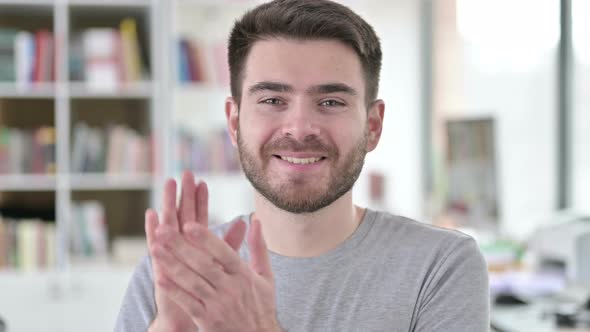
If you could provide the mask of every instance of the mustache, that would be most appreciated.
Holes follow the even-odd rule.
[[[264,156],[273,154],[273,151],[282,150],[286,150],[294,152],[314,152],[321,153],[327,156],[333,156],[337,155],[337,150],[332,145],[325,143],[316,136],[308,136],[302,141],[296,139],[290,136],[284,136],[266,143],[262,150]]]

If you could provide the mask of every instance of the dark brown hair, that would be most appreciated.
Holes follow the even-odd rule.
[[[272,38],[290,38],[298,40],[317,40],[326,39],[337,40],[353,48],[360,60],[364,71],[366,102],[369,106],[376,98],[378,90],[382,54],[379,40],[371,26],[349,8],[329,0],[276,0],[261,5],[249,11],[235,23],[229,38],[228,55],[232,96],[240,103],[243,78],[244,66],[250,50],[256,41]]]

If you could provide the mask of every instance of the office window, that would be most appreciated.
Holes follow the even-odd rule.
[[[574,60],[573,75],[574,79],[573,92],[571,137],[572,143],[572,172],[571,176],[572,192],[571,206],[576,210],[590,213],[590,41],[588,37],[590,33],[590,22],[588,18],[590,14],[590,3],[586,0],[573,0],[572,5],[572,33]]]
[[[500,1],[443,0],[434,2],[433,51],[433,108],[432,112],[433,182],[431,213],[435,220],[462,226],[476,226],[473,222],[487,219],[489,228],[522,238],[532,232],[539,219],[546,218],[554,210],[556,195],[556,104],[557,100],[556,77],[557,48],[559,39],[559,0]],[[469,177],[450,173],[456,167],[450,163],[449,152],[453,150],[447,131],[449,122],[488,119],[494,123],[492,136],[495,156],[492,168],[494,184],[487,187],[494,188],[497,201],[497,212],[482,215],[477,200],[490,199],[489,195],[483,198],[476,193],[463,193],[462,199],[451,195],[454,189],[461,185],[460,181]],[[488,177],[482,177],[481,181],[490,181]]]

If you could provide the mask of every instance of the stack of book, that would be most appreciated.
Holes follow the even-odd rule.
[[[111,174],[130,173],[146,173],[152,171],[150,138],[142,136],[134,130],[125,126],[117,125],[104,129],[89,126],[84,123],[79,123],[75,125],[73,132],[72,166],[72,172],[113,173]]]
[[[120,22],[119,29],[111,28],[93,28],[82,31],[74,36],[71,43],[69,65],[70,63],[70,79],[76,81],[84,81],[92,89],[114,89],[126,83],[137,82],[148,79],[141,53],[136,21],[131,18],[127,18]]]
[[[32,219],[18,219],[3,218],[0,214],[0,269],[11,269],[27,271],[31,271],[41,269],[53,268],[55,265],[56,227],[54,222],[44,222],[40,220]]]
[[[70,235],[71,251],[75,256],[80,257],[103,258],[107,256],[108,250],[108,240],[104,206],[99,201],[87,201],[73,204],[71,214]]]
[[[12,82],[16,83],[20,86],[28,86],[33,83],[48,82],[53,82],[55,79],[55,50],[53,34],[47,30],[40,30],[35,32],[21,31],[14,29],[0,28],[0,82]]]
[[[229,68],[227,60],[227,45],[223,43],[208,44],[189,38],[181,37],[178,41],[178,76],[180,83],[209,83],[225,87],[229,86]]]
[[[198,172],[213,173],[230,173],[239,171],[240,165],[237,151],[234,147],[226,129],[221,129],[210,134],[204,139],[186,129],[179,128],[177,131],[177,137],[178,141],[176,155],[176,170],[180,172],[183,170],[188,169]]]
[[[44,174],[54,174],[56,169],[55,158],[55,144],[56,140],[54,127],[45,126],[35,130],[25,130],[14,128],[10,128],[0,127],[0,174],[23,174],[27,173]]]

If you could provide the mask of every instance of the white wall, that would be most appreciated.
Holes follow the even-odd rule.
[[[384,1],[375,0],[362,2],[352,2],[351,7],[373,26],[382,42],[383,60],[379,97],[384,100],[386,105],[382,138],[376,150],[368,154],[364,170],[355,188],[355,202],[377,208],[384,208],[398,214],[421,220],[423,219],[423,211],[421,153],[421,103],[420,99],[421,79],[420,66],[421,62],[420,45],[420,2],[413,0],[398,0]],[[379,206],[370,202],[368,194],[368,175],[372,170],[385,174],[385,204]]]

